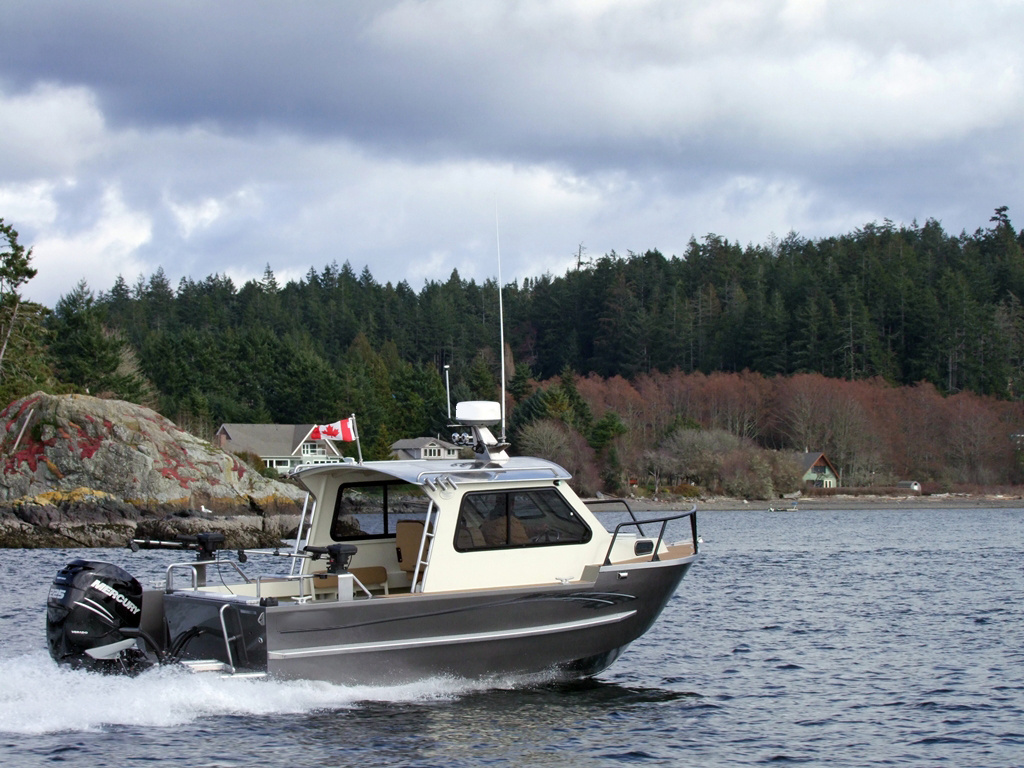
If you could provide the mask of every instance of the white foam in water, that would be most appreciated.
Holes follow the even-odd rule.
[[[391,687],[344,686],[321,682],[230,678],[208,673],[194,673],[175,667],[155,668],[135,677],[97,674],[58,667],[45,652],[0,659],[0,731],[9,733],[36,734],[103,730],[104,726],[120,725],[170,727],[211,716],[290,714],[357,707],[361,701],[408,702],[444,700],[482,687],[465,681],[435,679]]]

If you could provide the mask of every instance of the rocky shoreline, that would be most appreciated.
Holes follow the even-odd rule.
[[[175,540],[179,536],[211,531],[225,534],[225,546],[232,549],[277,546],[285,539],[294,537],[299,521],[299,514],[276,513],[271,514],[255,509],[246,514],[217,514],[205,509],[140,509],[112,498],[61,503],[57,505],[13,504],[0,504],[0,548],[91,548],[124,546],[133,539]]]
[[[54,395],[38,392],[9,404],[0,414],[0,547],[120,547],[132,538],[171,539],[204,531],[223,531],[229,547],[269,546],[289,536],[297,526],[305,493],[296,485],[264,477],[239,458],[180,429],[154,411],[135,404],[80,395]]]

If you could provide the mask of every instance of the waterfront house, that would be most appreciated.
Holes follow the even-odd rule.
[[[825,455],[820,452],[806,452],[796,454],[802,469],[802,482],[807,486],[818,488],[835,488],[840,486],[841,482],[840,474]]]
[[[214,436],[214,445],[232,453],[248,453],[259,457],[266,467],[275,469],[282,474],[301,464],[333,463],[341,460],[340,452],[330,441],[307,439],[314,425],[251,424],[225,423],[220,426]]]

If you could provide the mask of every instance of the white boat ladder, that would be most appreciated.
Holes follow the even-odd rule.
[[[297,556],[302,552],[304,547],[309,543],[309,538],[312,532],[313,526],[313,521],[316,510],[316,499],[310,506],[310,494],[307,493],[304,500],[300,520],[296,534],[295,545],[293,553],[297,557],[293,557],[289,574],[291,576],[295,576],[296,566],[302,561]],[[309,519],[308,528],[305,529],[305,534],[303,537],[303,529],[306,524],[307,507],[309,511]]]
[[[416,564],[413,573],[409,592],[421,592],[428,573],[430,557],[432,551],[438,507],[432,499],[428,506],[422,534],[417,554]]]

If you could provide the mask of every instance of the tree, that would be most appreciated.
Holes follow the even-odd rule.
[[[36,275],[36,270],[31,267],[31,249],[25,249],[18,241],[18,232],[0,218],[0,406],[39,389],[54,388],[55,382],[47,348],[48,336],[44,323],[48,310],[43,306],[21,300],[20,287]]]
[[[18,241],[18,232],[0,217],[0,257],[0,376],[2,376],[4,358],[13,332],[18,320],[18,310],[21,303],[20,287],[38,273],[30,265],[32,252],[31,248],[27,250]]]
[[[117,333],[109,331],[104,324],[104,308],[96,303],[93,293],[82,279],[70,293],[61,297],[48,324],[53,333],[50,350],[54,358],[58,374],[62,381],[92,394],[106,394],[136,402],[149,399],[151,388],[140,374],[134,352]]]
[[[517,363],[514,369],[514,373],[508,387],[508,392],[516,403],[520,402],[530,395],[532,389],[530,381],[532,374],[529,364],[525,363]]]
[[[492,401],[497,399],[496,394],[498,390],[495,382],[495,378],[492,371],[493,367],[492,363],[493,357],[489,349],[480,352],[476,355],[467,373],[467,383],[475,399]]]

